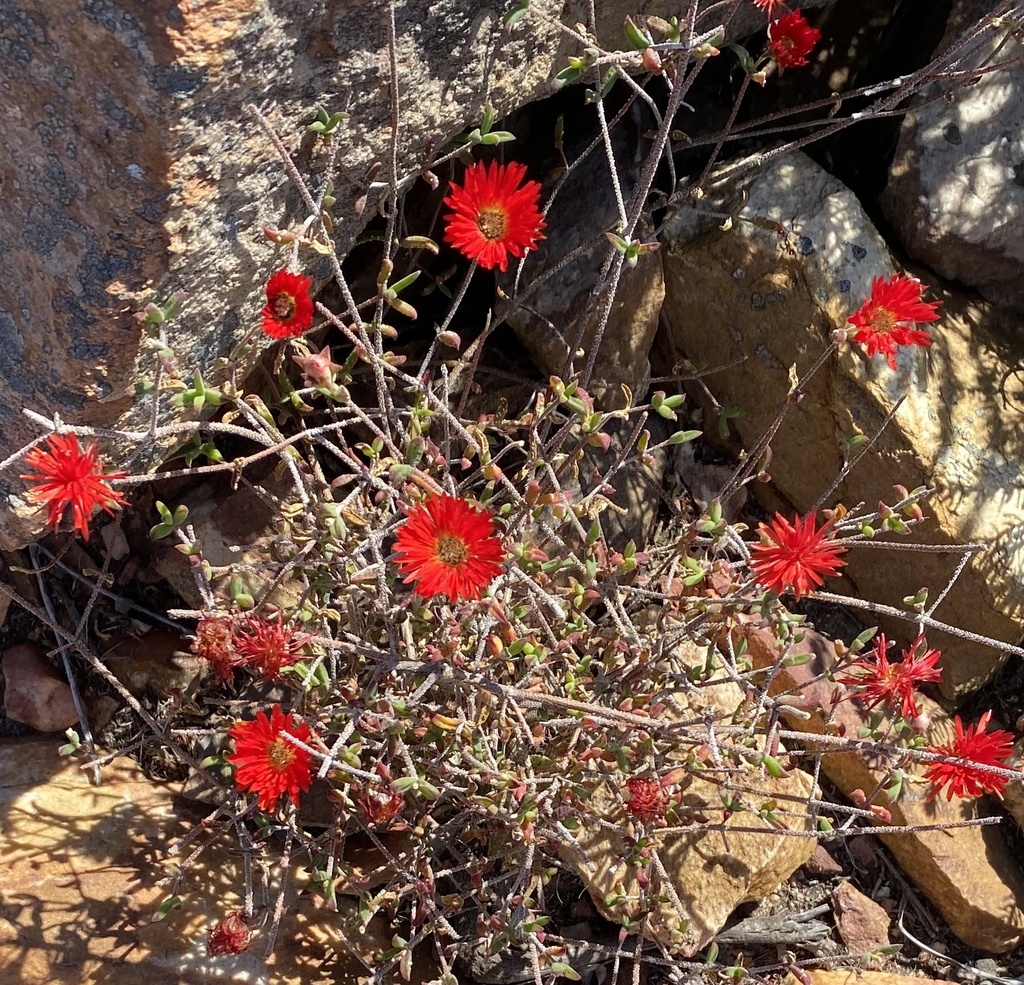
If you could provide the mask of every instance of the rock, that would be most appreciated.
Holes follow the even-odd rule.
[[[271,561],[280,528],[280,510],[270,504],[292,503],[295,490],[287,473],[279,479],[269,476],[252,478],[252,484],[233,489],[222,477],[195,484],[174,501],[189,508],[188,521],[194,529],[205,559],[215,569],[211,583],[215,593],[226,586],[232,574],[240,575],[248,592],[259,602],[277,574],[278,566]],[[152,571],[166,580],[191,608],[199,610],[206,608],[188,561],[175,549],[171,537],[161,542],[153,556]],[[303,590],[298,573],[293,573],[267,599],[288,614],[293,611]]]
[[[178,893],[183,903],[160,922],[151,921],[157,906],[169,895],[160,866],[167,848],[192,824],[177,797],[177,785],[148,781],[131,761],[120,757],[103,768],[103,786],[93,788],[77,765],[60,760],[51,741],[7,740],[0,756],[0,850],[6,870],[0,889],[0,969],[17,969],[17,985],[77,985],[84,981],[104,981],[115,966],[119,985],[194,985],[230,981],[270,985],[327,985],[364,979],[372,952],[387,949],[394,931],[378,916],[361,932],[357,903],[342,898],[335,913],[312,897],[288,904],[270,963],[263,964],[267,924],[258,924],[251,949],[240,955],[206,956],[206,932],[230,911],[241,909],[245,881],[240,855],[227,840],[208,849],[188,869]],[[421,946],[414,954],[411,981],[426,981],[438,974]],[[290,873],[291,886],[304,885],[309,876],[296,864]],[[271,880],[277,884],[281,873],[272,865]]]
[[[102,656],[105,665],[129,691],[138,696],[144,693],[159,697],[182,694],[197,677],[205,674],[207,669],[203,661],[190,652],[190,642],[175,631],[153,629],[140,637],[126,634],[113,644]]]
[[[804,867],[807,872],[820,877],[830,878],[843,875],[844,871],[843,866],[832,856],[823,844],[816,845]]]
[[[592,244],[538,290],[536,297],[527,293],[523,299],[527,307],[517,307],[508,319],[544,376],[572,377],[566,367],[572,343],[577,342],[571,369],[578,373],[586,367],[594,341],[599,311],[607,295],[596,291],[610,246],[602,234],[615,228],[620,219],[605,152],[599,148],[568,174],[547,214],[547,237],[537,252],[528,258],[522,281],[524,285],[571,254]],[[664,295],[664,280],[659,252],[642,256],[634,267],[624,266],[586,389],[595,397],[598,409],[609,410],[640,402],[648,387],[650,368],[648,356],[656,334]],[[646,154],[640,133],[654,126],[645,106],[640,103],[611,133],[622,197],[627,202],[638,181]],[[568,159],[576,158],[593,136],[588,127],[578,138],[579,146],[565,151]]]
[[[887,770],[868,762],[854,751],[833,751],[831,746],[821,757],[822,771],[843,792],[879,790],[872,802],[890,812],[892,825],[928,826],[932,829],[879,835],[902,869],[941,913],[954,934],[968,945],[994,954],[1013,950],[1024,938],[1024,874],[998,826],[949,827],[976,816],[979,807],[972,800],[947,801],[943,796],[927,802],[925,784],[904,781],[899,797],[890,803],[884,792]],[[806,733],[857,736],[870,719],[854,700],[840,700],[849,693],[840,685],[812,678],[822,674],[837,661],[832,643],[808,629],[803,640],[791,649],[793,655],[810,654],[807,664],[781,668],[772,681],[771,693],[792,691],[791,703],[803,710],[799,715],[782,715],[789,728]],[[777,650],[771,631],[748,624],[740,629],[755,668],[774,666]],[[923,695],[916,696],[917,707],[932,720],[925,737],[928,744],[941,745],[953,737],[952,719],[934,702]],[[810,738],[806,748],[816,748]]]
[[[811,985],[948,985],[946,981],[912,975],[903,975],[886,972],[862,971],[858,969],[842,970],[812,969],[804,969],[803,974],[809,978]],[[791,973],[783,981],[783,985],[807,985]]]
[[[60,732],[80,722],[70,686],[57,672],[40,648],[32,644],[18,644],[7,649],[4,653],[2,663],[4,678],[4,709],[8,718],[30,726],[40,732]]]
[[[1020,164],[1023,151],[1019,125],[1024,109],[1024,66],[1017,64],[998,70],[999,62],[1009,61],[1004,45],[1005,29],[998,27],[958,54],[957,73],[985,67],[965,85],[962,76],[929,88],[904,119],[887,186],[881,198],[884,213],[907,251],[948,279],[975,287],[991,300],[1024,311],[1024,238],[1019,217],[1024,209]],[[994,7],[988,0],[955,0],[939,51],[946,49]]]
[[[652,835],[653,843],[666,872],[668,886],[654,871],[646,870],[651,881],[649,934],[685,958],[693,955],[718,934],[737,905],[767,896],[807,860],[815,843],[812,838],[787,836],[785,827],[775,826],[757,816],[757,808],[774,797],[806,799],[813,795],[813,779],[798,769],[777,780],[752,767],[744,781],[733,775],[732,783],[758,791],[745,797],[755,812],[723,812],[721,785],[688,772],[681,783],[681,815],[725,824],[726,830]],[[638,871],[623,859],[631,853],[624,839],[630,828],[623,824],[622,774],[617,770],[595,788],[576,836],[581,854],[563,848],[562,859],[579,874],[598,909],[617,923],[622,915],[640,916]],[[729,721],[745,699],[735,683],[721,679],[715,686],[699,690],[689,704],[680,692],[661,716],[689,720],[708,712]],[[682,663],[703,665],[707,651],[685,641],[676,650]],[[801,829],[799,819],[788,814],[784,824]],[[626,897],[622,904],[609,906],[608,898]]]
[[[833,910],[836,916],[836,928],[851,955],[860,955],[889,945],[890,918],[887,912],[878,904],[863,894],[848,881],[843,881],[833,890],[832,897]],[[884,959],[877,955],[870,965],[877,969]]]
[[[265,134],[244,110],[257,102],[315,195],[325,184],[328,155],[306,127],[316,104],[349,114],[339,131],[341,167],[332,169],[334,245],[344,255],[377,209],[383,186],[370,187],[369,169],[388,157],[392,134],[389,57],[383,18],[368,16],[364,0],[342,0],[312,12],[301,0],[224,0],[215,7],[140,5],[125,12],[108,3],[92,3],[85,12],[72,0],[15,0],[4,5],[4,141],[0,161],[7,196],[0,245],[8,274],[0,288],[0,380],[17,398],[0,403],[0,459],[6,457],[39,433],[21,414],[22,406],[94,426],[145,426],[150,399],[133,400],[134,384],[153,377],[154,357],[133,314],[182,290],[189,294],[185,313],[168,323],[169,343],[188,374],[197,366],[206,374],[257,321],[263,279],[284,260],[262,234],[262,226],[300,226],[307,213]],[[400,106],[397,171],[412,184],[429,156],[468,126],[477,126],[487,100],[503,115],[554,90],[553,78],[581,46],[551,23],[585,20],[588,5],[580,0],[534,0],[530,16],[511,32],[502,25],[503,4],[487,0],[397,0],[395,7]],[[43,522],[17,488],[0,516],[0,544],[15,546],[31,541]],[[621,49],[624,18],[637,12],[634,0],[604,0],[596,6],[598,40]],[[110,466],[141,470],[161,451],[143,442],[137,447],[108,449]],[[745,5],[729,25],[733,38],[764,25],[764,14]],[[679,12],[670,0],[654,0],[644,10],[667,17]],[[718,9],[697,22],[699,32],[717,26]],[[329,266],[309,259],[311,271],[322,284]]]
[[[1009,437],[1024,429],[1024,408],[1014,362],[1001,339],[1011,337],[1015,327],[990,305],[932,287],[929,297],[943,297],[942,319],[932,328],[933,347],[903,350],[894,374],[880,357],[867,362],[861,345],[847,344],[818,372],[771,442],[773,487],[756,482],[749,488],[772,509],[805,511],[843,468],[842,444],[859,434],[872,436],[901,395],[907,397],[889,425],[827,504],[893,502],[893,485],[937,487],[923,507],[934,519],[913,529],[912,542],[944,547],[980,542],[991,546],[971,559],[933,615],[936,619],[1000,641],[1016,643],[1024,600],[1024,554],[1018,547],[1024,522],[1024,475]],[[851,192],[801,154],[776,159],[753,173],[711,189],[706,208],[781,221],[788,231],[782,238],[752,222],[735,222],[729,232],[710,230],[685,214],[667,228],[665,317],[672,331],[676,355],[663,354],[655,374],[668,374],[681,354],[719,369],[708,381],[720,403],[744,410],[731,423],[747,449],[762,435],[787,397],[790,366],[805,372],[827,345],[829,337],[869,293],[871,278],[894,272],[884,244]],[[882,565],[877,550],[852,549],[844,573],[855,597],[902,607],[902,599],[927,585],[934,594],[946,588],[958,564],[959,554],[887,551]],[[942,691],[948,698],[983,684],[1004,659],[991,648],[932,632],[929,641],[944,652]],[[907,625],[881,622],[891,638],[909,642]],[[1005,401],[991,398],[1002,387]]]

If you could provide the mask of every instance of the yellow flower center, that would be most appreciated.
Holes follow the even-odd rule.
[[[490,241],[497,241],[505,237],[508,227],[508,217],[506,211],[499,206],[483,207],[478,213],[476,220],[478,227],[484,238]]]
[[[271,306],[275,317],[281,320],[287,320],[293,317],[296,309],[295,301],[293,297],[284,293],[280,293],[274,299]]]
[[[462,538],[450,533],[443,533],[437,539],[435,545],[435,551],[438,558],[446,565],[450,567],[456,567],[466,562],[470,556],[467,544]]]
[[[294,760],[296,751],[295,747],[279,736],[268,746],[267,753],[268,761],[273,769],[282,773]]]
[[[872,321],[877,331],[887,333],[891,332],[897,323],[896,319],[893,312],[887,308],[883,307],[877,310],[872,319]]]

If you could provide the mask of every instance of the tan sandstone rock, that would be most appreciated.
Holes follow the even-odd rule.
[[[933,518],[913,530],[912,542],[944,547],[980,542],[987,548],[972,559],[934,613],[935,619],[1005,642],[1017,642],[1024,603],[1024,489],[1019,442],[1024,423],[1020,376],[998,340],[1012,329],[989,305],[931,287],[927,297],[944,300],[940,321],[931,326],[933,347],[902,350],[894,373],[880,356],[867,361],[863,346],[848,343],[822,367],[771,442],[773,488],[756,483],[750,489],[775,510],[808,510],[843,467],[843,444],[858,435],[872,436],[901,397],[906,398],[890,424],[825,505],[894,502],[893,485],[937,487],[923,507]],[[732,423],[744,447],[750,448],[772,421],[790,389],[790,366],[804,374],[869,291],[872,278],[894,273],[885,245],[851,192],[802,154],[791,154],[713,188],[705,207],[778,221],[786,228],[782,236],[753,222],[735,221],[728,232],[684,214],[667,231],[665,313],[676,355],[655,370],[666,374],[679,353],[716,370],[706,381],[720,403],[744,410]],[[928,586],[932,599],[947,586],[961,556],[954,551],[930,553],[852,549],[843,572],[857,597],[901,607],[903,599]],[[944,652],[942,690],[949,697],[978,686],[990,677],[1004,657],[994,649],[934,632],[930,641]],[[886,626],[890,637],[910,641],[906,624]]]
[[[877,903],[863,894],[847,880],[834,888],[831,899],[838,932],[851,955],[860,955],[889,945],[890,918],[887,912]],[[873,959],[876,968],[883,958],[877,957]]]
[[[949,827],[978,816],[983,807],[975,800],[926,799],[927,785],[906,780],[897,800],[890,802],[881,789],[871,802],[890,811],[892,825],[924,825],[930,829],[879,835],[909,878],[914,881],[945,918],[954,934],[970,946],[994,953],[1010,952],[1024,937],[1024,874],[998,826]],[[856,736],[870,718],[854,700],[838,700],[851,694],[840,685],[823,680],[811,681],[835,664],[836,656],[831,642],[808,629],[802,642],[792,647],[791,654],[810,654],[807,664],[782,668],[773,680],[772,693],[793,692],[788,703],[810,714],[782,714],[790,729],[808,733],[807,748],[820,750],[822,770],[846,795],[858,789],[869,795],[888,776],[884,763],[874,763],[864,755],[835,746],[816,745],[810,735],[817,734]],[[771,632],[748,624],[741,631],[748,645],[747,653],[757,668],[775,664],[777,649]],[[952,720],[935,702],[920,694],[916,704],[932,721],[926,736],[928,744],[945,744],[953,735]]]
[[[944,981],[931,978],[874,971],[808,969],[803,973],[808,976],[812,985],[947,985]],[[784,985],[801,985],[801,981],[791,974],[784,979]]]
[[[361,933],[356,902],[341,898],[338,913],[309,898],[288,904],[272,958],[265,964],[267,922],[256,928],[251,949],[240,955],[206,956],[206,932],[229,911],[241,909],[244,878],[237,845],[217,843],[190,868],[179,893],[183,904],[158,923],[151,919],[169,889],[156,883],[166,875],[166,849],[190,827],[193,819],[177,796],[177,786],[149,781],[129,759],[118,759],[103,768],[103,786],[93,787],[75,764],[58,758],[54,741],[6,740],[0,747],[0,855],[5,863],[0,885],[0,978],[11,985],[80,985],[84,982],[116,981],[120,985],[205,985],[217,982],[243,982],[252,985],[330,985],[366,981],[371,953],[388,948],[393,931],[379,918]],[[425,960],[420,948],[413,966],[413,980],[424,981],[438,974]],[[304,882],[305,875],[297,864],[289,874],[293,887]],[[281,873],[270,867],[272,892]]]
[[[815,839],[786,833],[807,830],[806,818],[801,818],[800,802],[812,796],[814,784],[810,776],[797,769],[776,780],[753,767],[741,776],[731,775],[730,781],[753,810],[779,796],[787,811],[784,822],[774,826],[753,812],[724,812],[721,784],[688,772],[680,783],[679,816],[723,824],[726,830],[686,832],[685,828],[652,835],[657,855],[666,872],[664,880],[648,866],[644,871],[651,882],[650,894],[665,896],[654,908],[648,932],[683,956],[690,956],[711,941],[738,905],[767,896],[810,857]],[[562,859],[578,872],[598,908],[617,920],[622,913],[639,915],[640,882],[636,870],[622,859],[629,851],[624,839],[630,833],[621,802],[625,778],[616,770],[594,791],[576,840],[585,857],[565,849]],[[745,699],[735,683],[721,679],[714,685],[689,694],[676,694],[662,716],[676,720],[700,720],[707,712],[713,720],[730,721]],[[689,642],[678,647],[683,661],[703,663],[707,651]],[[626,900],[609,907],[607,899],[624,896]]]

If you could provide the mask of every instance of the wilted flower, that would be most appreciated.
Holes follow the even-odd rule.
[[[887,656],[888,643],[884,634],[880,634],[872,653],[850,665],[849,670],[857,672],[852,676],[836,678],[841,683],[859,687],[869,709],[881,704],[898,709],[906,719],[916,719],[919,713],[915,700],[916,687],[921,683],[940,681],[942,671],[935,665],[941,657],[941,651],[928,649],[924,635],[920,635],[908,649],[904,650],[902,662],[890,663]]]
[[[655,779],[636,777],[629,777],[626,782],[625,808],[628,814],[643,822],[657,821],[664,817],[669,800],[660,782]]]
[[[215,956],[223,954],[239,954],[248,950],[251,942],[251,931],[241,912],[231,912],[207,932],[207,952],[209,956]]]
[[[311,636],[298,634],[284,625],[283,613],[279,612],[276,622],[258,614],[249,614],[234,630],[232,644],[237,655],[237,664],[250,666],[257,670],[266,682],[277,679],[283,669],[293,665],[302,659],[302,651]]]
[[[198,657],[208,662],[216,677],[224,682],[232,680],[237,661],[232,644],[234,629],[231,619],[221,616],[202,618],[197,626],[191,649]]]

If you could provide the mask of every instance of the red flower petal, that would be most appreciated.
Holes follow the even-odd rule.
[[[276,340],[298,337],[312,326],[314,306],[310,293],[313,279],[281,269],[272,275],[266,285],[267,304],[262,310],[262,328],[265,334]]]
[[[406,584],[414,582],[416,591],[427,599],[442,594],[453,600],[479,598],[481,593],[500,571],[505,554],[495,530],[491,510],[474,508],[462,498],[442,495],[433,496],[411,509],[397,536],[394,547],[396,562]]]
[[[37,447],[28,452],[25,459],[28,466],[38,470],[38,474],[21,475],[22,480],[39,484],[27,493],[34,502],[47,503],[49,507],[47,523],[51,529],[57,530],[67,506],[71,505],[74,525],[85,541],[89,539],[89,521],[94,510],[98,507],[112,514],[114,505],[127,505],[123,494],[112,489],[106,480],[126,477],[126,472],[104,473],[94,442],[81,449],[74,433],[64,435],[52,434],[47,440],[47,448]]]
[[[311,755],[283,738],[281,734],[287,734],[307,743],[312,733],[304,722],[294,722],[293,717],[284,715],[279,704],[274,704],[269,718],[264,712],[258,712],[254,720],[238,722],[228,731],[235,742],[235,751],[227,760],[236,767],[235,782],[237,789],[257,793],[259,810],[272,812],[282,794],[286,794],[297,807],[301,792],[307,791],[311,783]]]
[[[526,167],[514,162],[507,165],[478,163],[467,169],[462,187],[452,182],[450,194],[443,202],[453,210],[446,217],[444,237],[447,242],[485,269],[507,270],[509,254],[520,259],[541,240],[545,222],[538,208],[538,202],[541,186],[535,180],[518,187],[526,174]]]
[[[770,525],[760,524],[759,528],[763,541],[751,547],[752,560],[751,567],[760,584],[780,594],[791,590],[797,600],[823,583],[824,576],[833,576],[845,562],[839,559],[846,549],[838,543],[827,539],[831,525],[829,521],[820,528],[815,528],[815,514],[811,514],[802,521],[797,517],[792,525],[779,513]]]

